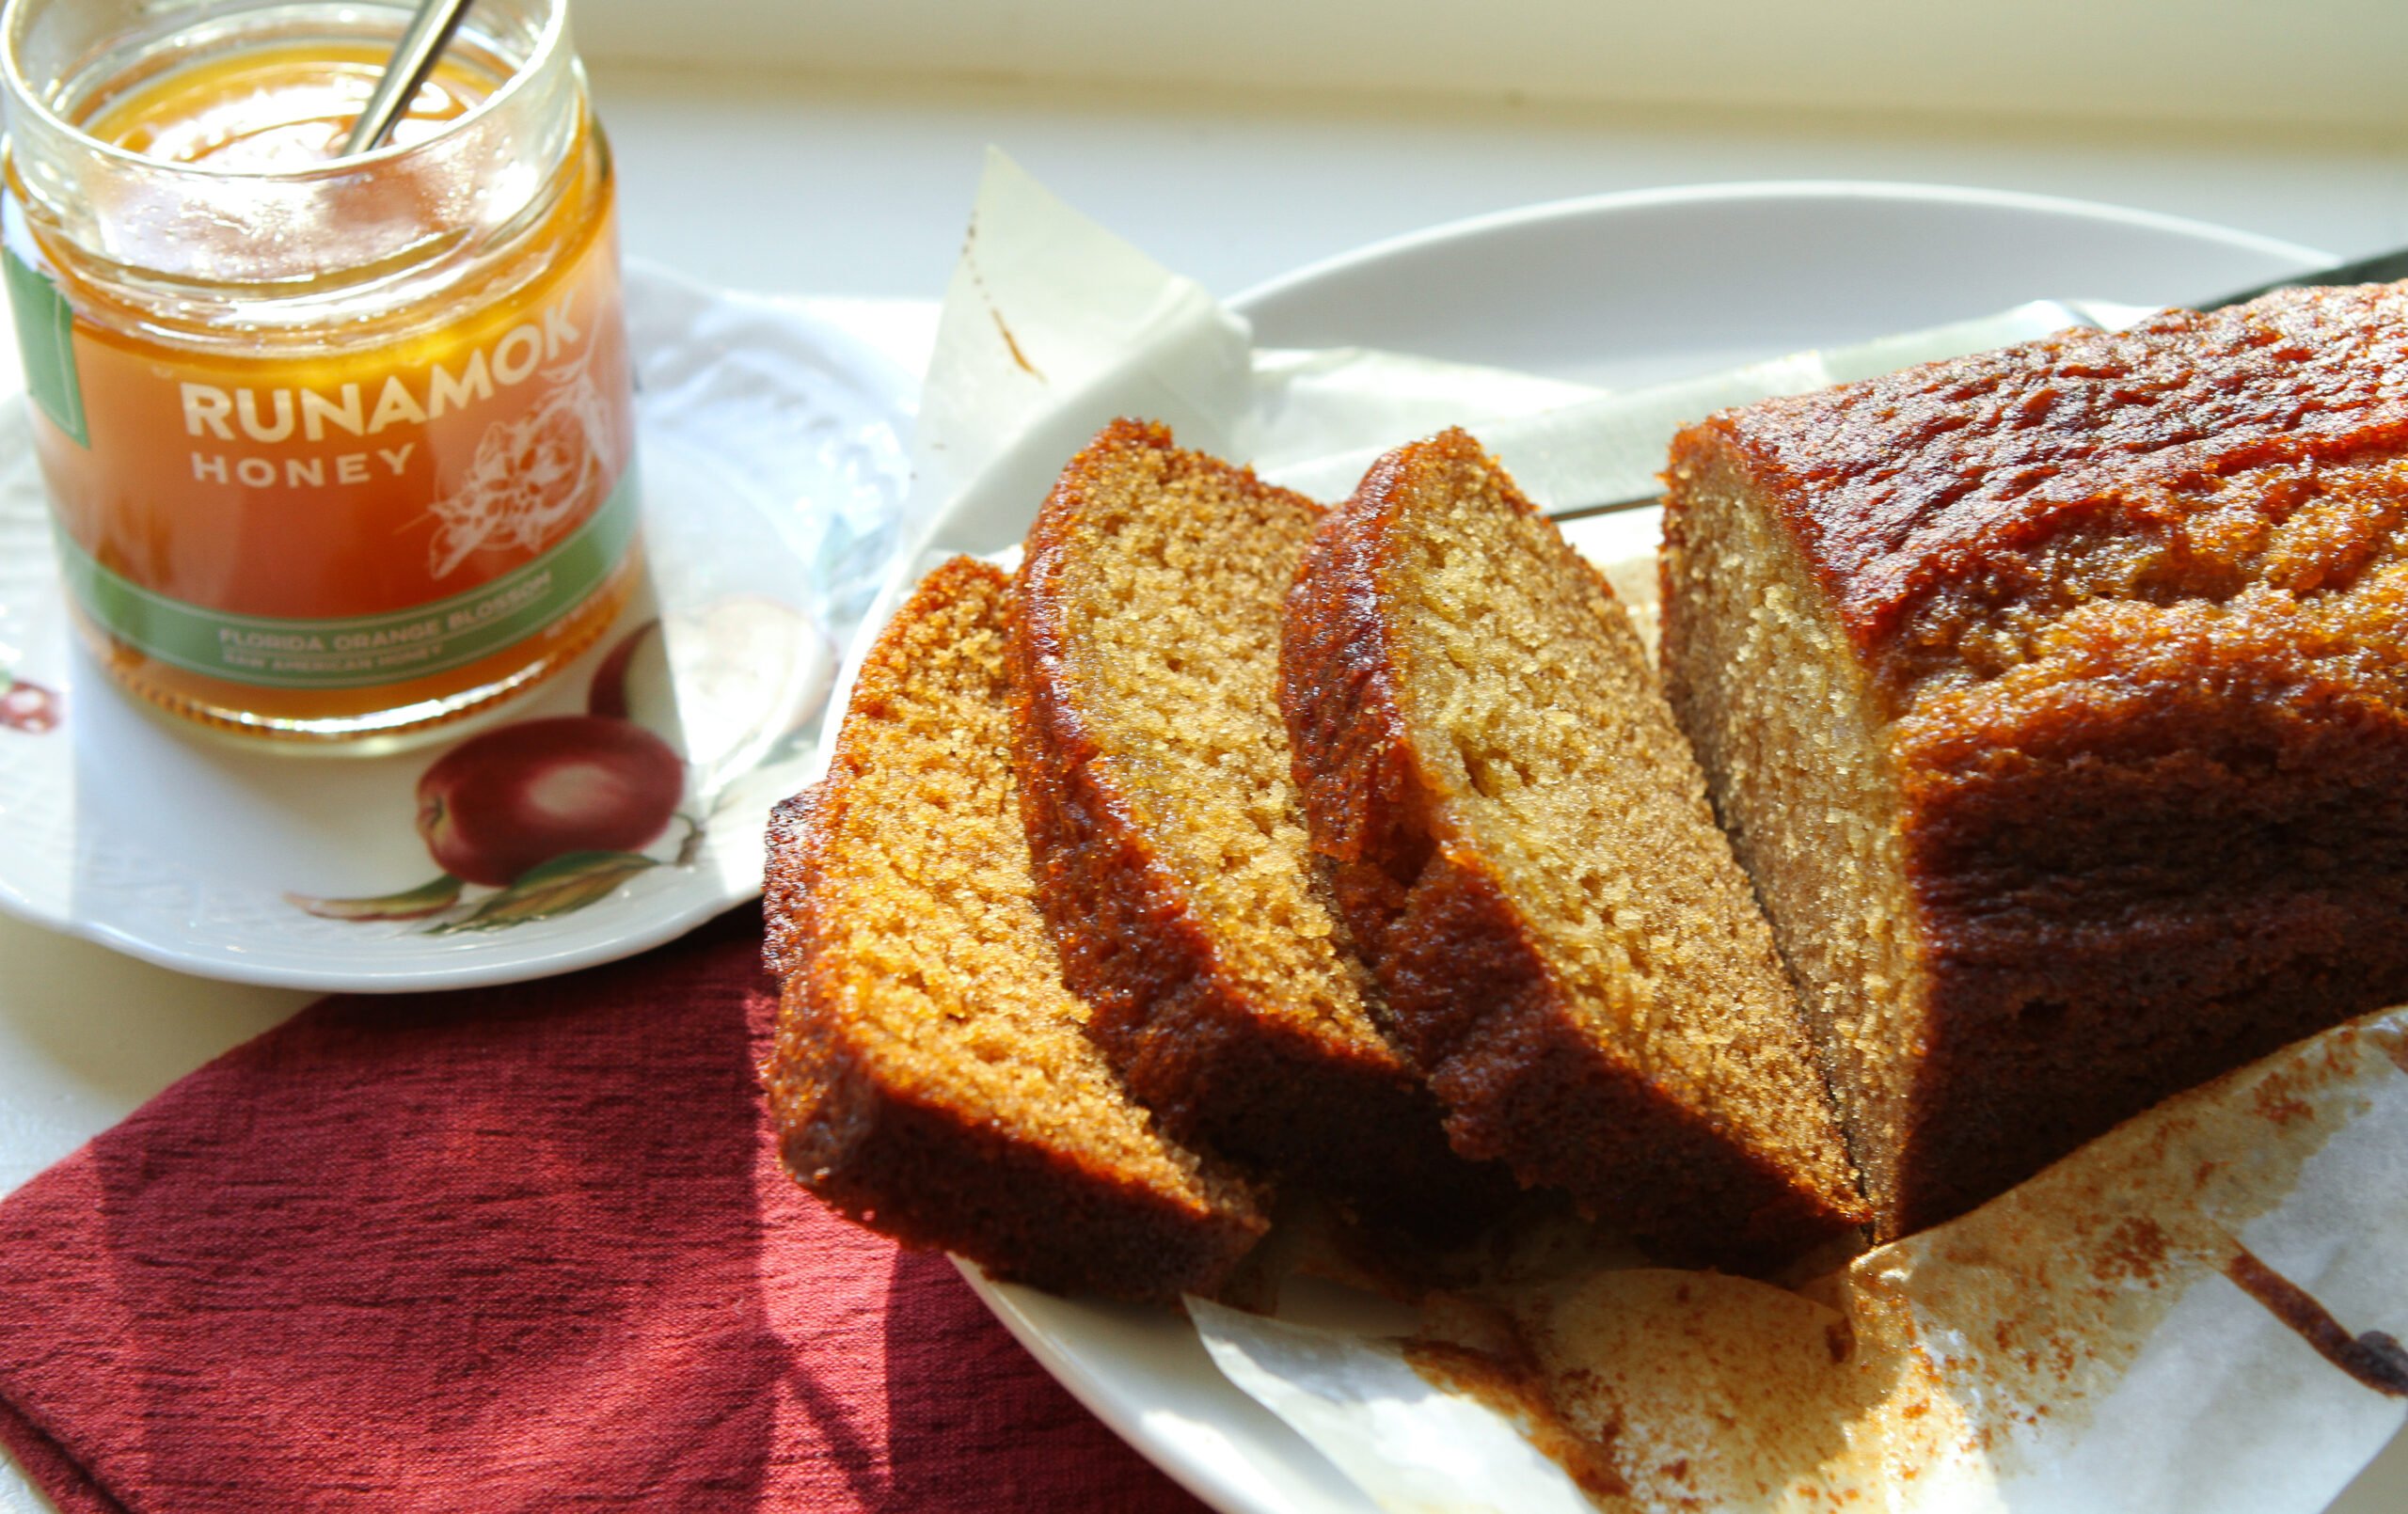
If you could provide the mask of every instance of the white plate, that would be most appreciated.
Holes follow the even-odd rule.
[[[1672,379],[1785,353],[1986,314],[2037,297],[2091,298],[2149,305],[2191,302],[2333,260],[2315,250],[2231,230],[2111,207],[1972,190],[1881,184],[1791,184],[1677,189],[1549,205],[1432,229],[1306,269],[1239,297],[1262,346],[1368,345],[1613,386]],[[1373,1506],[1291,1431],[1220,1378],[1186,1323],[1172,1317],[998,1285],[964,1269],[990,1309],[1078,1398],[1180,1483],[1226,1514],[1373,1514]],[[2334,1507],[2358,1514],[2408,1507],[2408,1458],[2399,1444]],[[985,553],[1016,542],[1029,522],[989,515],[939,522],[939,547]]]
[[[20,402],[0,409],[0,689],[16,680],[17,721],[0,732],[0,908],[166,966],[221,979],[302,988],[394,991],[518,981],[624,956],[663,941],[758,891],[765,813],[800,781],[840,646],[899,544],[914,382],[889,360],[831,324],[770,301],[710,292],[657,271],[633,267],[628,280],[649,584],[637,605],[568,672],[483,723],[477,733],[381,759],[287,756],[202,736],[125,697],[72,640],[52,560],[48,520]],[[534,890],[517,866],[415,918],[327,919],[325,902],[391,896],[445,875],[416,828],[420,775],[468,740],[529,762],[526,719],[586,714],[598,668],[622,644],[626,715],[652,734],[596,721],[561,731],[651,754],[657,833],[592,842],[617,853]],[[55,700],[55,728],[32,718]],[[442,903],[439,891],[388,915]]]

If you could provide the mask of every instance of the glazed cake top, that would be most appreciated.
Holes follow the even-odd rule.
[[[2296,596],[2349,587],[2389,550],[2408,487],[2391,463],[2408,445],[2408,284],[2281,292],[2210,314],[2169,309],[2121,334],[2082,330],[1719,414],[1689,429],[1674,446],[1676,470],[1719,442],[1735,451],[1751,481],[1769,497],[1859,652],[1884,663],[1900,690],[1946,667],[1986,678],[2029,659],[2041,628],[2100,598],[2162,607],[2180,601],[2226,602],[2254,585]]]

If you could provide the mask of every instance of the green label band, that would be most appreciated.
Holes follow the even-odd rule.
[[[348,689],[403,683],[472,664],[531,637],[573,609],[597,589],[625,557],[640,517],[635,468],[630,466],[597,511],[563,541],[527,564],[460,594],[404,610],[364,617],[315,620],[247,616],[202,607],[162,596],[115,573],[61,532],[57,540],[67,586],[93,620],[121,640],[152,658],[187,670],[247,686],[284,689]]]
[[[26,385],[33,401],[49,418],[80,447],[89,445],[78,371],[72,342],[73,313],[47,273],[24,260],[11,245],[0,252]]]

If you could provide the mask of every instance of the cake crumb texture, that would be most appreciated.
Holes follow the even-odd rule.
[[[1378,970],[1396,1024],[1433,1079],[1459,1149],[1506,1160],[1526,1182],[1566,1188],[1592,1213],[1626,1225],[1669,1259],[1763,1269],[1848,1231],[1862,1206],[1771,934],[1704,798],[1703,780],[1655,683],[1643,647],[1607,584],[1466,434],[1457,430],[1387,455],[1323,527],[1288,611],[1283,695],[1317,846],[1329,858],[1347,920]]]
[[[826,780],[781,808],[772,825],[768,884],[770,965],[785,976],[775,1049],[766,1074],[784,1161],[800,1180],[849,1215],[909,1244],[956,1250],[998,1274],[1054,1289],[1164,1301],[1214,1289],[1266,1228],[1256,1191],[1234,1172],[1168,1139],[1126,1089],[1085,1031],[1090,1009],[1064,986],[1051,938],[1038,910],[1009,759],[1006,646],[1010,610],[1009,580],[994,568],[958,559],[934,571],[894,619],[863,664]]]
[[[1216,459],[1176,448],[1166,428],[1122,420],[1109,427],[1065,469],[1031,530],[1019,582],[1025,611],[1015,631],[1016,748],[1040,896],[1071,984],[1098,1006],[1093,1030],[1139,1095],[1174,1130],[1396,1218],[1446,1225],[1512,1187],[1453,1156],[1417,1067],[1382,1030],[1375,986],[1353,951],[1312,860],[1276,698],[1280,610],[1321,510]]]

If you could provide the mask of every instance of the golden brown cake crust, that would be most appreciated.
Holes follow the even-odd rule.
[[[1861,651],[1883,646],[1926,599],[1957,589],[1995,594],[2045,576],[2048,543],[2067,530],[2099,531],[2109,514],[2134,529],[2169,521],[2168,497],[2186,497],[2226,477],[2269,466],[2309,467],[2400,449],[2408,436],[2408,285],[2284,290],[2241,307],[2206,313],[2169,309],[2122,333],[2082,330],[1719,414],[1701,424],[1739,453],[1780,510]],[[2279,516],[2287,501],[2273,493],[2258,508]],[[2201,539],[2196,550],[2213,556],[2219,544]]]
[[[1806,1159],[1793,1165],[1735,1135],[1734,1128],[1605,1044],[1576,1006],[1528,912],[1471,829],[1450,814],[1448,786],[1423,743],[1447,741],[1445,731],[1418,731],[1402,692],[1401,619],[1416,613],[1385,586],[1406,496],[1460,469],[1494,470],[1508,508],[1536,520],[1536,513],[1467,434],[1455,431],[1386,455],[1323,525],[1289,603],[1282,645],[1283,704],[1317,850],[1327,860],[1340,907],[1379,974],[1393,1018],[1450,1111],[1449,1128],[1461,1150],[1506,1160],[1526,1181],[1568,1189],[1591,1211],[1628,1228],[1666,1259],[1765,1270],[1863,1222],[1818,1080],[1807,1069],[1788,1090]],[[1762,986],[1790,1017],[1789,991],[1759,919],[1739,955],[1753,951]],[[1624,651],[1643,700],[1656,701],[1635,636]],[[1577,565],[1616,617],[1611,590],[1556,536],[1553,547]],[[1731,898],[1752,916],[1746,882],[1720,849]],[[1710,818],[1692,796],[1695,823],[1719,848]],[[1802,1071],[1802,1031],[1787,1022],[1781,1029],[1800,1049],[1790,1066]],[[1652,712],[1671,748],[1680,747],[1667,712]]]
[[[1219,938],[1212,917],[1134,802],[1129,785],[1143,779],[1143,753],[1113,750],[1081,689],[1094,652],[1081,641],[1073,621],[1115,608],[1080,606],[1069,581],[1091,495],[1131,459],[1272,512],[1316,517],[1319,506],[1212,458],[1177,449],[1166,428],[1125,419],[1111,424],[1064,471],[1027,537],[1011,652],[1015,688],[1015,744],[1027,831],[1038,862],[1038,900],[1053,924],[1069,983],[1097,1006],[1091,1029],[1139,1096],[1176,1132],[1371,1209],[1374,1218],[1443,1233],[1475,1221],[1511,1192],[1511,1181],[1455,1157],[1445,1140],[1437,1106],[1408,1060],[1368,1023],[1309,1022],[1272,1002],[1231,966],[1233,944]],[[1275,696],[1266,687],[1262,734],[1282,740]],[[1266,610],[1275,636],[1276,602]]]
[[[1685,536],[1688,490],[1734,477],[1786,533],[1861,672],[1875,745],[1888,767],[1911,921],[1904,923],[1923,983],[1916,1033],[1894,1048],[1914,1084],[1888,1229],[1910,1230],[1962,1211],[2155,1100],[2355,1013],[2408,996],[2408,288],[2284,291],[2211,315],[2170,310],[2122,335],[2079,332],[1711,418],[1675,440],[1668,540]],[[1681,654],[1693,635],[1672,554],[1667,558],[1665,664],[1686,720],[1715,719],[1714,654]]]
[[[871,729],[907,702],[948,646],[929,626],[949,617],[1000,648],[1009,585],[998,569],[958,559],[934,571],[896,616],[864,663],[826,780],[778,807],[771,823],[767,889],[768,967],[784,978],[776,1042],[765,1076],[784,1164],[806,1186],[850,1217],[909,1245],[958,1251],[1002,1277],[1053,1289],[1157,1302],[1215,1290],[1267,1227],[1255,1197],[1237,1177],[1166,1145],[1157,1168],[1186,1172],[1184,1182],[1117,1161],[1072,1114],[1038,1109],[1023,1113],[962,1092],[943,1063],[898,1043],[877,1020],[881,969],[847,932],[882,886],[856,851],[879,837],[927,836],[951,817],[896,812],[895,786],[871,788],[879,763],[895,760]],[[1093,1058],[1075,1023],[1084,1011],[1066,992],[1026,895],[1027,869],[1009,800],[1003,687],[996,680],[988,731],[968,733],[967,744],[994,766],[999,812],[983,818],[1006,841],[1001,856],[966,859],[966,866],[1017,881],[1027,954],[1014,991],[1058,1005],[1066,1045]],[[979,1014],[980,966],[951,959],[928,975],[954,978],[963,1017]],[[939,922],[918,912],[930,937],[951,926],[991,933],[992,921]],[[898,949],[936,952],[934,942],[903,942]]]

